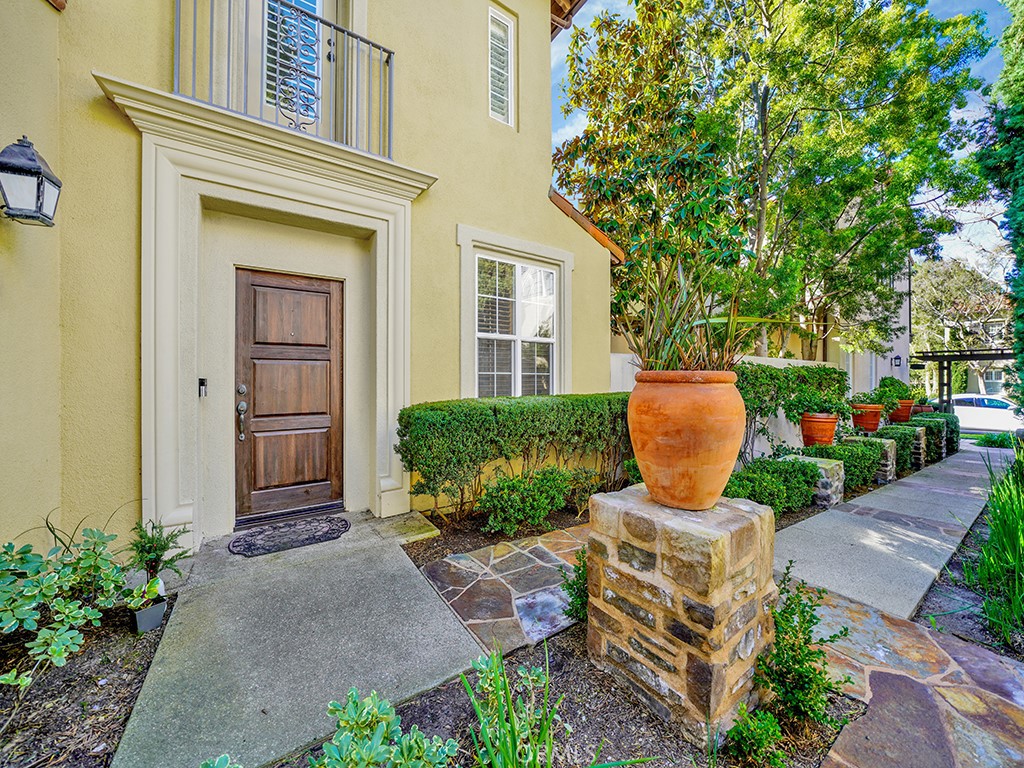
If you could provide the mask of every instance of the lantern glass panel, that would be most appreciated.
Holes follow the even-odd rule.
[[[7,172],[0,172],[0,185],[3,191],[3,195],[8,208],[19,210],[35,210],[37,202],[37,189],[38,177]]]
[[[42,214],[49,219],[52,220],[54,216],[57,203],[60,192],[60,188],[47,179],[42,179],[43,189]]]

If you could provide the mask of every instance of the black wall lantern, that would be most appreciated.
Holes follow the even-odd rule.
[[[3,215],[23,223],[52,226],[61,187],[61,182],[52,171],[46,162],[36,151],[32,143],[25,136],[0,151],[0,193]]]
[[[902,363],[902,357],[899,355],[895,355],[892,360],[893,367],[901,367]]]

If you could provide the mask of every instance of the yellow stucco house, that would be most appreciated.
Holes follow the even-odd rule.
[[[515,0],[9,0],[0,27],[3,72],[0,147],[27,135],[63,183],[54,228],[0,222],[0,540],[45,541],[43,517],[68,530],[83,521],[124,535],[138,518],[191,526],[195,542],[286,513],[344,506],[386,516],[409,510],[408,481],[393,450],[398,409],[415,402],[475,395],[607,391],[609,383],[608,281],[611,244],[595,239],[563,199],[551,198],[551,37],[582,1]]]

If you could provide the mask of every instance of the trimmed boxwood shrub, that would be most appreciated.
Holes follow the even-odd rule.
[[[914,418],[939,419],[946,422],[946,451],[947,455],[953,454],[959,450],[960,444],[960,423],[959,419],[955,414],[951,414],[939,412],[917,414]]]
[[[880,444],[864,441],[835,445],[816,445],[802,449],[804,455],[842,461],[844,465],[845,485],[847,489],[865,488],[873,484],[882,457],[882,448]]]
[[[808,507],[812,502],[815,488],[820,476],[818,468],[809,462],[784,461],[768,458],[760,458],[751,462],[741,470],[732,475],[724,493],[726,497],[743,498],[771,506],[778,515]]]
[[[523,526],[544,526],[550,513],[565,506],[571,490],[571,473],[553,466],[548,466],[533,472],[528,472],[518,476],[499,475],[487,485],[478,503],[478,510],[488,516],[484,531],[499,532],[512,536]]]
[[[915,428],[908,425],[887,425],[879,428],[873,435],[878,438],[896,440],[896,470],[899,475],[909,473],[912,468],[914,444],[916,433]]]
[[[550,463],[565,468],[595,465],[603,489],[612,490],[622,485],[622,463],[633,455],[626,418],[629,393],[604,393],[587,395],[567,395],[469,399],[418,404],[402,409],[398,421],[398,443],[395,447],[406,471],[416,474],[411,492],[434,497],[434,512],[440,512],[444,496],[456,514],[466,514],[474,510],[487,481],[504,461],[504,475],[531,474]]]
[[[915,427],[926,427],[926,459],[929,464],[941,460],[945,438],[945,430],[943,426],[943,420],[924,417],[924,415],[916,415],[909,420],[908,425]]]

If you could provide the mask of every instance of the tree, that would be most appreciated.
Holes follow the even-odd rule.
[[[900,329],[892,319],[903,300],[902,280],[907,276],[911,253],[933,250],[938,236],[955,228],[955,220],[939,206],[984,193],[969,162],[954,159],[967,140],[966,125],[950,119],[950,108],[965,104],[965,93],[979,84],[969,75],[969,64],[988,49],[980,15],[938,20],[924,9],[924,0],[818,2],[814,0],[636,0],[635,22],[604,12],[590,29],[574,29],[568,62],[565,111],[585,110],[589,121],[581,136],[566,142],[554,155],[560,183],[571,183],[582,147],[593,159],[618,152],[622,130],[662,117],[639,84],[652,72],[676,73],[675,79],[655,77],[676,90],[674,96],[694,117],[698,131],[715,138],[724,168],[752,190],[742,201],[755,274],[761,276],[765,310],[784,308],[803,341],[804,356],[813,357],[822,338],[839,331],[848,347],[881,349]],[[580,207],[599,224],[608,218],[608,205],[581,186]],[[763,334],[759,352],[766,353],[770,335]],[[600,174],[602,162],[594,161],[588,171]],[[932,190],[926,202],[917,199],[924,189]]]
[[[929,260],[915,266],[913,277],[912,317],[915,351],[946,349],[960,350],[1003,347],[1009,335],[1012,309],[1009,298],[1003,286],[957,260]],[[969,366],[981,380],[993,363],[989,361],[970,361]]]
[[[1015,256],[1015,267],[1007,276],[1013,308],[1013,344],[1015,360],[1011,387],[1019,404],[1024,405],[1024,53],[1020,50],[1024,39],[1024,1],[1010,0],[1007,5],[1014,19],[1005,31],[1001,43],[1004,59],[1004,67],[994,91],[1003,101],[990,104],[988,117],[981,122],[976,158],[982,175],[991,185],[993,197],[1005,205],[1004,219],[1001,227]]]

